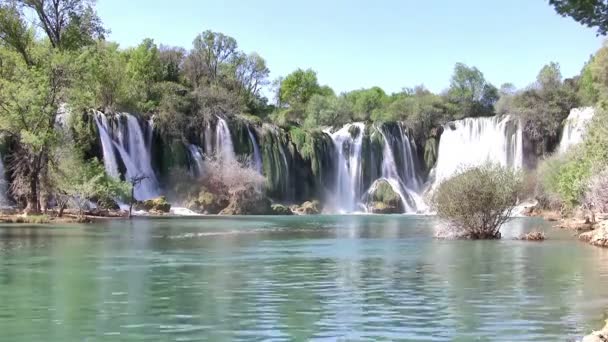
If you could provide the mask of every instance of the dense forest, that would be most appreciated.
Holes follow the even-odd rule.
[[[116,198],[126,198],[140,180],[111,177],[93,151],[98,139],[92,124],[95,113],[136,113],[141,120],[153,119],[155,132],[165,141],[191,141],[193,133],[203,131],[216,119],[274,126],[283,130],[301,155],[319,163],[313,156],[320,147],[315,138],[328,126],[338,127],[351,122],[384,123],[399,122],[406,126],[424,155],[438,136],[442,125],[461,118],[509,115],[520,120],[531,150],[541,160],[533,191],[549,207],[572,207],[597,202],[597,189],[608,176],[604,170],[608,159],[608,129],[606,117],[608,89],[608,46],[591,56],[579,76],[563,79],[558,64],[551,62],[544,66],[528,87],[517,90],[512,84],[492,85],[475,66],[456,63],[446,91],[436,94],[419,85],[389,95],[379,86],[337,94],[330,86],[320,84],[313,69],[299,69],[275,80],[269,79],[270,70],[263,57],[254,52],[241,51],[235,39],[219,32],[205,31],[195,37],[189,49],[159,44],[147,38],[137,46],[124,48],[106,39],[108,33],[91,0],[0,0],[0,131],[11,197],[29,212],[45,210],[50,200],[62,207],[69,202],[95,200],[101,203]],[[594,106],[597,112],[584,143],[566,154],[550,157],[559,141],[564,122],[572,108]],[[571,15],[570,11],[587,18],[571,7],[576,1],[551,1],[560,14]],[[207,180],[202,181],[209,190],[227,179]],[[237,176],[249,179],[258,186],[263,181],[244,172]],[[597,21],[574,17],[593,27],[601,26]],[[263,89],[272,89],[273,98],[265,98]],[[425,160],[427,172],[435,161]]]

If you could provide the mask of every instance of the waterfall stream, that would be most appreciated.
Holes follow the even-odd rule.
[[[382,135],[384,142],[382,166],[382,179],[386,180],[400,197],[407,214],[426,210],[426,206],[421,196],[417,193],[419,184],[417,178],[414,161],[412,157],[412,149],[408,138],[400,127],[400,137],[401,143],[397,146],[402,150],[399,154],[403,156],[403,165],[399,169],[395,160],[395,151],[393,151],[392,145],[388,138],[386,133],[382,129],[378,128],[378,130]]]
[[[361,194],[361,150],[365,126],[364,123],[353,123],[344,126],[336,132],[330,134],[336,149],[338,158],[336,167],[335,190],[335,206],[337,211],[344,213],[357,211],[360,207],[359,203]],[[352,128],[357,130],[355,137],[353,139]]]
[[[470,167],[480,166],[488,162],[515,169],[521,169],[523,165],[523,136],[521,122],[508,116],[500,117],[489,117],[468,118],[447,124],[441,137],[438,150],[438,158],[435,171],[436,176],[433,187],[438,186],[443,181]]]
[[[583,108],[576,108],[572,109],[568,117],[564,126],[562,136],[559,147],[559,153],[565,153],[569,148],[582,142],[589,123],[592,119],[595,113],[594,107],[585,107]]]
[[[195,145],[191,144],[187,146],[187,147],[193,162],[193,175],[196,177],[201,177],[203,174],[203,155],[200,147],[199,147]]]
[[[152,170],[150,149],[146,145],[146,139],[139,121],[133,115],[126,113],[120,114],[117,121],[116,127],[111,127],[105,115],[99,112],[96,116],[96,122],[100,133],[105,167],[109,175],[115,177],[119,177],[118,165],[114,149],[117,150],[126,169],[125,179],[128,181],[134,177],[143,176],[147,177],[140,182],[136,187],[134,191],[135,198],[138,200],[150,199],[159,196],[160,191],[154,170]],[[151,126],[147,128],[151,131]]]
[[[247,127],[249,137],[252,143],[253,147],[253,165],[258,173],[262,174],[263,172],[262,156],[261,155],[259,145],[256,139],[256,138],[249,127]]]
[[[232,161],[236,159],[234,148],[232,140],[228,126],[225,120],[219,117],[217,117],[218,120],[216,130],[216,153],[218,158],[225,161]]]

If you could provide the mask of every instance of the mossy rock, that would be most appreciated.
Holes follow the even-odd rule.
[[[221,195],[217,195],[207,191],[203,190],[198,195],[196,198],[192,198],[186,202],[186,207],[191,210],[199,213],[210,214],[218,214],[225,208],[229,205],[229,201],[225,196]]]
[[[272,205],[271,206],[271,210],[273,215],[289,216],[294,214],[290,208],[284,205],[280,204],[274,204]]]
[[[139,202],[135,206],[136,210],[142,210],[150,212],[169,213],[172,205],[168,202],[164,196],[161,196],[156,198]]]
[[[373,183],[367,196],[366,205],[368,211],[374,213],[404,213],[404,206],[401,197],[385,179],[380,179]]]

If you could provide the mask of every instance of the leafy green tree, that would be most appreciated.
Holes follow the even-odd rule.
[[[468,116],[481,116],[493,114],[493,107],[498,98],[498,92],[496,88],[486,81],[482,72],[475,67],[470,67],[458,62],[455,66],[454,71],[447,94],[449,100],[454,105],[452,110],[454,118],[460,118]]]
[[[517,95],[513,100],[513,104],[514,110],[524,122],[524,130],[528,138],[537,143],[537,153],[544,154],[552,150],[559,140],[562,124],[568,115],[570,110],[578,105],[576,90],[572,84],[563,81],[558,63],[550,63],[542,68],[537,77],[536,83],[529,89]]]
[[[561,15],[565,17],[569,16],[580,23],[591,28],[597,28],[598,32],[598,35],[605,35],[608,31],[608,1],[604,0],[549,0],[549,3],[554,6],[555,10]]]
[[[321,87],[318,82],[316,72],[311,69],[304,70],[298,69],[282,79],[280,86],[280,102],[284,105],[293,106],[304,105],[316,94],[321,94]]]
[[[192,49],[186,58],[184,64],[184,71],[187,80],[195,87],[205,84],[213,83],[217,84],[221,77],[223,69],[237,57],[238,53],[236,40],[221,33],[210,31],[208,30],[198,35],[194,40]]]
[[[132,103],[135,103],[136,109],[143,112],[150,112],[157,108],[159,97],[154,95],[152,91],[154,85],[158,82],[162,80],[163,74],[162,65],[158,48],[152,39],[146,39],[133,50],[127,51],[128,61],[126,67],[126,74],[129,84],[127,88]]]
[[[348,100],[344,97],[326,96],[315,94],[309,101],[306,107],[306,118],[304,124],[305,127],[310,128],[316,128],[322,126],[337,126],[345,123],[349,121],[352,114],[352,106]]]
[[[182,48],[178,47],[170,47],[161,45],[159,49],[159,56],[161,64],[162,72],[162,80],[172,82],[179,83],[183,72],[182,67],[186,55],[186,51]]]
[[[371,88],[352,91],[346,94],[346,98],[352,104],[353,110],[353,119],[357,121],[369,121],[373,115],[374,112],[381,110],[388,101],[388,97],[384,91],[378,87],[373,87]]]
[[[8,47],[13,49],[20,54],[27,65],[32,65],[33,61],[30,55],[30,48],[34,42],[34,37],[33,30],[28,25],[26,21],[21,15],[19,9],[14,2],[10,2],[4,3],[0,2],[0,42]]]
[[[37,18],[37,24],[46,34],[52,47],[63,49],[76,49],[82,46],[94,43],[97,39],[104,38],[106,31],[103,27],[101,21],[94,10],[95,0],[16,0],[15,3],[23,10],[33,11]]]
[[[10,158],[9,168],[13,175],[12,191],[17,198],[25,198],[28,212],[35,212],[39,211],[38,200],[41,176],[46,172],[50,148],[56,140],[57,134],[54,128],[58,110],[68,79],[70,61],[66,56],[42,44],[37,44],[29,48],[35,66],[29,66],[22,56],[13,50],[0,47],[0,114],[0,130],[17,143]]]
[[[74,67],[76,69],[69,94],[69,101],[74,110],[83,111],[93,108],[99,108],[106,111],[126,110],[135,106],[129,97],[129,84],[127,76],[127,60],[116,43],[101,42],[84,48],[75,60]]]

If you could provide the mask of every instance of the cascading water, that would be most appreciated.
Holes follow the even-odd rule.
[[[225,120],[219,117],[216,129],[216,149],[217,157],[225,161],[232,161],[236,159],[234,148],[229,128]]]
[[[419,194],[417,193],[419,185],[415,167],[416,165],[412,156],[412,148],[408,137],[404,133],[400,126],[399,128],[401,144],[397,146],[403,151],[399,152],[402,156],[404,165],[399,169],[395,160],[395,154],[386,133],[382,129],[378,128],[384,140],[382,167],[382,179],[386,180],[400,197],[407,213],[414,213],[420,211],[425,211],[427,207]],[[370,189],[368,192],[374,190]]]
[[[111,130],[106,116],[102,113],[96,113],[95,120],[100,136],[101,143],[103,152],[104,164],[106,171],[111,177],[118,178],[120,177],[118,166],[114,149],[114,143],[110,135]]]
[[[362,144],[365,126],[364,123],[355,123],[345,125],[339,130],[333,133],[329,133],[336,149],[338,158],[336,167],[335,194],[335,207],[340,212],[353,212],[358,210],[360,206],[361,188],[361,175],[362,167],[361,158]],[[353,139],[353,132],[355,136]]]
[[[585,107],[583,108],[576,108],[572,109],[565,123],[559,147],[559,153],[565,153],[569,148],[582,142],[589,123],[592,119],[595,113],[594,107]]]
[[[254,166],[257,172],[261,174],[263,173],[262,158],[257,140],[249,127],[247,127],[248,131],[248,134],[253,146],[253,150]]]
[[[126,179],[129,180],[136,177],[145,177],[136,187],[134,191],[135,198],[138,200],[144,200],[153,198],[158,196],[160,192],[157,179],[151,165],[151,159],[150,150],[146,145],[146,140],[139,122],[134,116],[126,113],[122,114],[117,123],[115,128],[110,127],[106,116],[100,112],[96,116],[96,121],[100,134],[104,158],[104,162],[107,172],[114,177],[119,177],[117,158],[114,152],[114,148],[118,151],[122,161],[126,169]],[[126,127],[124,124],[123,117],[126,118]]]
[[[195,145],[191,144],[187,146],[187,147],[193,162],[193,170],[194,176],[199,177],[203,176],[203,155],[200,147],[199,147]]]
[[[501,117],[490,117],[468,118],[447,124],[441,137],[438,150],[438,159],[435,171],[435,178],[434,187],[438,186],[441,182],[451,177],[464,169],[482,165],[489,162],[514,169],[521,169],[523,165],[523,136],[521,123],[507,116]]]

